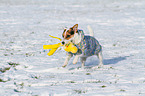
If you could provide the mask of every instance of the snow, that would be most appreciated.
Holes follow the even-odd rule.
[[[145,2],[144,0],[102,0],[70,0],[72,1],[64,0],[1,0],[0,3],[0,62],[0,96],[145,96],[145,49]],[[55,39],[49,37],[49,35],[60,37],[62,36],[63,28],[72,26],[77,23],[79,24],[79,28],[84,30],[85,34],[89,34],[87,27],[88,25],[92,27],[95,36],[103,47],[104,67],[100,68],[93,68],[98,65],[98,61],[97,57],[93,56],[88,58],[86,64],[86,68],[82,70],[80,61],[75,65],[72,64],[73,59],[70,60],[69,64],[66,68],[62,68],[63,63],[65,59],[66,54],[64,50],[59,50],[52,56],[47,56],[48,50],[43,50],[42,45],[58,43],[59,41]]]

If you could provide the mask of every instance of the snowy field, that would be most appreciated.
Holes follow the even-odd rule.
[[[145,96],[145,0],[0,0],[0,96]],[[81,65],[80,61],[75,65],[71,64],[73,59],[70,60],[69,65],[65,68],[61,68],[65,59],[66,54],[63,49],[58,51],[52,56],[47,56],[48,50],[43,50],[42,45],[58,43],[59,41],[55,39],[49,37],[49,35],[60,37],[62,36],[63,28],[72,26],[77,23],[79,24],[79,28],[84,30],[85,34],[89,34],[87,27],[89,24],[94,31],[95,38],[97,38],[103,47],[103,51],[104,61],[105,66],[102,68],[92,68],[98,65],[98,59],[94,56],[89,58],[86,63],[86,68],[84,69],[78,68],[82,66]]]

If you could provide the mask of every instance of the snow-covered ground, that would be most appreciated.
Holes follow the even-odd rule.
[[[145,96],[145,0],[0,0],[0,96]],[[60,68],[63,64],[66,54],[64,50],[57,51],[53,56],[47,56],[48,50],[43,50],[42,46],[46,44],[52,44],[60,42],[55,39],[50,38],[49,35],[61,37],[64,27],[70,27],[77,23],[79,24],[79,28],[84,30],[86,34],[89,34],[87,27],[89,24],[94,31],[94,35],[99,41],[103,47],[103,51],[104,61],[105,66],[102,68],[95,68],[97,69],[91,68],[97,66],[98,60],[95,56],[91,57],[87,60],[85,69],[78,69],[81,65],[80,61],[75,65],[72,64],[72,58],[71,60],[66,68]]]

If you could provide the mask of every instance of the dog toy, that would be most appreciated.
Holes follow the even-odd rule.
[[[50,49],[49,53],[47,55],[51,56],[52,55],[53,55],[58,48],[62,46],[63,46],[64,50],[68,52],[75,53],[78,51],[77,47],[71,42],[66,43],[68,44],[64,44],[64,45],[60,43],[51,45],[43,45],[43,49]],[[49,35],[50,37],[55,38],[61,41],[62,41],[60,38]]]

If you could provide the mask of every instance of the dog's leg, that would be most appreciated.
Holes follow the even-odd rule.
[[[68,62],[73,55],[68,55],[65,60],[64,65],[61,67],[66,67],[68,63]]]
[[[76,55],[73,61],[73,64],[76,64],[78,62],[79,56],[80,55]]]
[[[82,68],[86,67],[85,66],[86,57],[81,57],[80,60],[81,58]]]
[[[99,67],[102,67],[103,65],[103,58],[102,51],[100,51],[97,55],[99,59]]]

